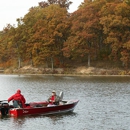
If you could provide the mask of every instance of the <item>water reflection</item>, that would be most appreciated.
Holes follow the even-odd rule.
[[[50,118],[53,124],[55,124],[55,122],[56,122],[63,119],[63,118],[68,117],[72,118],[76,117],[77,113],[75,112],[67,112],[69,113],[55,115],[51,115],[45,116],[49,118]]]
[[[17,130],[21,128],[22,128],[25,123],[26,119],[25,117],[16,118],[14,117],[9,117],[12,119],[10,119],[13,125],[12,128],[16,129]]]

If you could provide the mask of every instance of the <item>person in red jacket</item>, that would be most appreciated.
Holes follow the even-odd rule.
[[[59,97],[60,96],[56,95],[56,93],[53,89],[52,94],[48,99],[48,103],[49,102],[48,106],[59,105]]]
[[[9,103],[12,99],[13,101],[13,106],[16,108],[25,108],[26,107],[25,103],[26,101],[24,97],[21,93],[21,90],[18,89],[16,93],[9,98],[8,97],[8,101]]]

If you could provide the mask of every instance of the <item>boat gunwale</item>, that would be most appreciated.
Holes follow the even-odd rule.
[[[79,101],[80,100],[64,100],[67,101],[73,101],[67,104],[59,105],[55,106],[51,106],[47,107],[48,106],[42,107],[37,107],[23,108],[11,108],[10,111],[11,112],[13,113],[10,113],[10,116],[17,117],[25,116],[34,115],[47,115],[54,114],[59,113],[57,114],[64,113],[65,113],[73,111],[75,107]],[[39,109],[43,109],[41,110],[47,109],[51,109],[46,112],[42,111],[44,112],[38,112]],[[27,113],[29,112],[26,113],[26,111],[31,111],[32,110],[38,110],[33,113]],[[18,114],[18,112],[23,111],[25,110],[25,113],[24,113],[21,115]],[[58,110],[53,109],[53,108],[57,108]],[[60,111],[60,108],[64,108],[62,109]],[[13,112],[16,112],[14,115]],[[70,108],[65,107],[67,106]]]
[[[26,109],[28,110],[28,109],[55,108],[55,107],[63,107],[63,106],[69,106],[69,105],[72,105],[73,104],[76,105],[79,102],[79,100],[75,100],[74,102],[73,100],[68,100],[68,101],[73,101],[72,103],[64,104],[63,105],[55,105],[55,106],[50,106],[48,107],[48,106],[42,106],[42,107],[29,107],[29,108],[12,108],[10,110],[26,110]],[[66,100],[67,101],[67,100]]]

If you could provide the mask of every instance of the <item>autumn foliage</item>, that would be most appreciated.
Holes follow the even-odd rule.
[[[49,0],[46,2],[40,2],[39,6],[30,8],[28,13],[22,18],[17,18],[17,27],[13,26],[9,24],[0,32],[0,67],[8,67],[15,66],[19,68],[22,66],[27,65],[46,67],[61,67],[70,66],[76,64],[77,62],[81,64],[84,63],[90,67],[92,63],[101,62],[108,62],[117,64],[125,68],[130,68],[130,4],[129,0],[93,0],[95,1],[88,0],[84,0],[84,3],[81,4],[78,10],[70,14],[68,11],[69,6],[72,2],[65,0]]]

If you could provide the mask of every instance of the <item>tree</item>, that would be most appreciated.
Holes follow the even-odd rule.
[[[64,8],[62,8],[58,5],[51,5],[46,8],[40,9],[37,15],[36,14],[37,19],[34,25],[33,26],[33,31],[32,35],[29,39],[28,41],[32,41],[32,54],[35,58],[34,57],[35,64],[42,64],[45,62],[47,63],[49,60],[51,63],[52,69],[53,71],[53,67],[55,58],[63,59],[61,57],[63,56],[62,53],[63,44],[67,37],[67,31],[69,24],[66,22],[67,18],[67,10]]]
[[[99,22],[100,21],[100,17],[99,12],[102,7],[102,6],[104,3],[104,1],[100,0],[102,1],[93,1],[95,2],[85,1],[85,3],[79,8],[80,9],[72,14],[70,19],[72,23],[71,32],[71,34],[67,41],[66,41],[64,50],[64,54],[69,57],[77,58],[81,59],[82,56],[82,59],[85,58],[88,60],[88,66],[90,66],[90,57],[93,58],[97,57],[95,52],[97,52],[99,48],[99,40],[101,43],[102,31],[102,27]]]
[[[47,0],[47,2],[45,1],[39,2],[39,6],[43,8],[48,7],[48,6],[53,4],[57,4],[62,8],[70,9],[69,8],[69,6],[73,3],[71,1],[67,0]]]
[[[115,1],[115,2],[108,3],[103,7],[101,12],[102,14],[102,19],[101,17],[100,22],[103,26],[104,33],[106,36],[105,43],[109,45],[111,50],[110,58],[116,62],[120,60],[120,58],[123,63],[123,65],[127,66],[129,61],[129,58],[123,58],[124,56],[127,57],[129,56],[129,50],[127,50],[128,48],[126,47],[129,42],[130,36],[130,18],[129,20],[130,7],[129,5],[123,2],[119,1]]]
[[[34,49],[33,36],[37,31],[38,33],[38,29],[35,30],[35,27],[34,27],[37,22],[40,18],[40,16],[41,8],[37,7],[34,7],[30,8],[29,12],[25,15],[23,19],[21,19],[23,23],[24,35],[24,40],[26,43],[25,47],[26,49],[26,58],[25,56],[26,61],[29,61],[31,66],[33,66],[35,64],[34,61],[33,62],[35,56],[33,54]]]
[[[12,65],[14,63],[12,62],[14,55],[14,50],[10,48],[10,37],[11,39],[10,30],[14,27],[9,24],[7,24],[7,25],[3,30],[2,32],[1,30],[0,39],[0,48],[1,46],[0,53],[0,65],[3,67],[8,67]]]
[[[23,37],[24,39],[24,34],[23,30],[24,32],[23,25],[20,24],[18,19],[18,27],[17,28],[13,28],[13,26],[10,30],[10,34],[9,32],[10,38],[10,43],[9,41],[10,45],[9,43],[10,49],[14,50],[14,54],[15,54],[14,58],[17,59],[18,63],[18,68],[21,68],[22,64],[21,64],[24,59],[26,52],[25,54],[26,50],[24,49],[25,47],[25,43]]]

